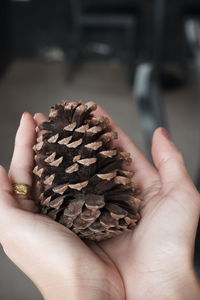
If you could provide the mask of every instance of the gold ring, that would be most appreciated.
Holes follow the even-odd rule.
[[[13,190],[16,195],[22,195],[28,197],[30,196],[31,187],[29,185],[20,183],[13,183],[12,186],[13,186]]]

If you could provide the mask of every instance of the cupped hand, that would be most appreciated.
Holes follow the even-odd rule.
[[[71,231],[47,217],[38,214],[36,202],[23,196],[17,196],[12,193],[12,183],[20,183],[32,185],[33,152],[32,148],[35,142],[35,127],[46,118],[41,114],[37,114],[35,121],[29,113],[24,113],[16,136],[14,152],[8,176],[4,168],[0,166],[0,241],[6,254],[36,285],[45,299],[57,299],[61,300],[70,299],[82,299],[86,300],[105,299],[114,299],[118,300],[125,299],[125,294],[122,279],[115,265],[105,252],[94,243],[90,243],[86,244],[82,241]]]
[[[170,139],[168,132],[163,128],[158,128],[154,133],[152,141],[152,155],[155,166],[151,165],[129,137],[112,120],[112,128],[118,132],[119,140],[119,145],[126,151],[131,153],[133,160],[132,164],[130,168],[135,171],[134,179],[139,184],[143,201],[141,213],[142,215],[140,222],[133,232],[124,234],[113,239],[101,242],[100,246],[112,259],[118,268],[122,276],[124,282],[126,294],[126,299],[143,299],[147,300],[152,299],[168,299],[195,300],[200,298],[200,284],[194,269],[194,263],[193,263],[195,239],[200,213],[200,196],[189,175],[186,169],[183,157]],[[99,107],[97,114],[107,114],[100,108]]]

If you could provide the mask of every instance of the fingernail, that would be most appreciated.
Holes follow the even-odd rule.
[[[27,113],[28,112],[24,112],[21,117],[20,124],[22,123],[24,118]]]
[[[166,138],[171,141],[171,138],[167,129],[163,127],[162,126],[161,131],[162,135]]]

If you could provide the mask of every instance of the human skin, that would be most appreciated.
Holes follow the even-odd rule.
[[[47,118],[42,114],[36,114],[34,118],[28,113],[24,113],[16,136],[15,147],[9,174],[0,166],[0,241],[6,254],[35,284],[45,299],[52,300],[76,299],[91,300],[101,299],[120,300],[182,299],[199,300],[200,290],[199,280],[195,272],[193,263],[194,243],[200,212],[200,196],[187,172],[182,155],[176,148],[163,128],[158,128],[153,135],[152,146],[152,155],[155,166],[151,165],[129,137],[111,120],[112,129],[118,132],[119,139],[117,143],[125,151],[129,152],[133,158],[131,169],[135,171],[134,181],[138,183],[141,190],[140,198],[143,199],[141,212],[142,218],[134,231],[99,243],[80,240],[76,235],[66,228],[45,216],[38,214],[37,201],[20,196],[15,196],[12,191],[11,183],[16,182],[32,185],[33,152],[32,147],[36,140],[35,127]],[[95,114],[108,115],[99,107]]]

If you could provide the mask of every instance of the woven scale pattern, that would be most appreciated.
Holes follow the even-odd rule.
[[[98,241],[118,235],[125,231],[130,231],[135,227],[140,217],[139,210],[141,201],[136,197],[138,193],[137,185],[131,181],[133,173],[126,170],[126,165],[131,163],[130,155],[113,146],[112,141],[117,138],[117,134],[111,130],[109,120],[102,116],[95,116],[92,112],[96,109],[97,105],[95,104],[90,107],[80,102],[64,102],[55,105],[51,108],[48,121],[40,125],[37,129],[38,132],[42,130],[42,135],[37,139],[37,143],[34,147],[35,155],[35,166],[33,172],[35,174],[42,213],[47,215],[70,229],[82,238],[86,238]]]

